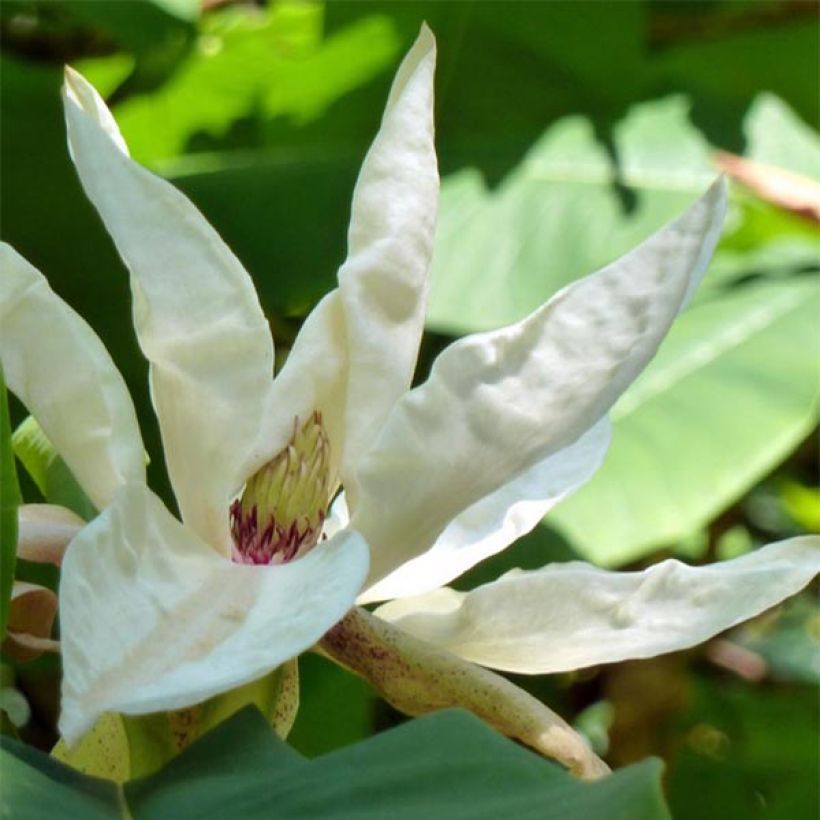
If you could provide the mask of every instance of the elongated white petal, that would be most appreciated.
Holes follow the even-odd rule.
[[[152,396],[160,424],[168,470],[184,520],[211,544],[229,555],[228,503],[245,478],[240,471],[256,434],[273,371],[273,347],[269,329],[247,272],[191,202],[175,188],[130,160],[102,99],[82,77],[69,69],[66,74],[64,98],[70,150],[86,193],[97,208],[131,274],[135,325],[139,342],[151,365]]]
[[[426,24],[396,74],[380,129],[364,161],[353,196],[347,259],[337,275],[345,314],[350,371],[346,396],[347,413],[342,475],[353,509],[356,494],[354,464],[370,443],[396,400],[410,387],[423,328],[428,289],[428,274],[435,230],[438,194],[438,177],[433,135],[433,83],[435,64],[435,39]]]
[[[436,216],[438,181],[434,148],[432,115],[435,42],[426,26],[403,62],[395,79],[380,130],[364,162],[354,193],[349,239],[349,256],[339,272],[339,288],[325,297],[307,319],[267,399],[266,410],[247,469],[250,473],[284,447],[293,430],[295,418],[304,419],[315,410],[320,410],[331,443],[332,471],[340,471],[348,492],[355,491],[355,477],[350,468],[378,430],[387,412],[411,382],[423,325],[427,291],[427,278]]]
[[[309,647],[348,611],[367,571],[367,546],[357,534],[348,530],[291,563],[273,567],[231,564],[173,518],[145,486],[130,485],[123,488],[109,507],[71,543],[63,564],[60,601],[64,672],[60,729],[70,743],[80,735],[106,710],[133,714],[180,708],[253,680]]]
[[[0,242],[0,355],[7,384],[38,422],[96,507],[103,508],[108,504],[115,490],[125,482],[145,480],[144,451],[133,405],[123,379],[102,343],[86,322],[52,291],[43,275],[7,244]]]
[[[622,258],[598,272],[567,287],[522,322],[494,332],[474,335],[456,342],[439,356],[426,383],[406,394],[392,409],[376,442],[359,463],[359,506],[352,512],[352,524],[374,548],[369,581],[375,582],[404,562],[424,552],[454,518],[476,502],[576,440],[602,417],[654,354],[674,318],[702,276],[718,238],[725,211],[725,184],[721,179],[685,213]]]
[[[820,537],[808,536],[779,542],[730,561],[695,568],[668,559],[641,572],[610,572],[577,561],[528,572],[515,571],[465,594],[446,588],[421,596],[388,603],[376,613],[411,633],[476,663],[517,673],[555,673],[634,658],[645,658],[690,647],[770,608],[803,588],[820,570]]]
[[[503,550],[514,541],[534,528],[549,510],[591,478],[602,462],[610,441],[610,426],[608,417],[604,417],[574,443],[552,455],[520,474],[512,481],[475,503],[452,521],[428,551],[398,568],[361,595],[358,600],[359,604],[420,594],[443,586],[486,558]]]

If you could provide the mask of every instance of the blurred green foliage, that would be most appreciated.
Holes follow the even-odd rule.
[[[147,390],[146,369],[129,328],[128,277],[96,215],[84,197],[68,157],[59,98],[63,63],[82,69],[107,97],[135,157],[169,178],[193,199],[253,274],[281,350],[286,351],[301,318],[331,285],[344,253],[350,196],[359,164],[376,129],[395,65],[426,19],[438,37],[437,143],[443,180],[428,337],[419,371],[450,337],[518,319],[564,284],[612,260],[688,205],[715,175],[714,151],[721,148],[816,179],[820,176],[817,71],[820,36],[813,2],[615,0],[599,2],[204,2],[193,0],[5,0],[0,6],[1,235],[32,261],[103,338],[134,395],[151,461],[152,485],[171,501]],[[609,566],[648,560],[672,552],[707,561],[818,526],[816,447],[803,445],[817,421],[818,226],[735,187],[726,233],[702,288],[653,364],[614,411],[616,433],[608,462],[596,478],[532,534],[461,581],[472,585],[510,568],[581,556]],[[614,667],[526,684],[570,715],[585,711],[581,721],[619,764],[651,752],[665,756],[670,800],[676,817],[748,816],[811,817],[818,811],[815,683],[818,636],[816,602],[808,593],[791,606],[725,639],[742,654],[707,648],[669,664]],[[293,734],[294,746],[312,756],[351,742],[397,719],[366,686],[319,659],[303,662],[303,707]],[[53,663],[18,669],[19,686],[33,699],[42,744],[53,719]],[[649,680],[628,699],[619,694],[626,680]],[[687,693],[652,709],[653,692]],[[643,744],[626,743],[626,723]]]

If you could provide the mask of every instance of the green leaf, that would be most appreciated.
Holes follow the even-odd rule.
[[[768,617],[757,619],[742,626],[732,632],[729,639],[761,657],[767,663],[769,676],[780,681],[797,682],[815,685],[820,684],[820,655],[818,648],[820,629],[820,602],[810,593],[805,593],[790,600]]]
[[[615,146],[620,162],[617,166],[597,140],[593,124],[584,117],[565,118],[549,128],[514,172],[493,192],[487,191],[476,171],[464,171],[444,181],[432,271],[428,326],[439,331],[458,334],[502,326],[521,319],[561,287],[617,258],[687,207],[717,176],[709,161],[710,146],[688,120],[690,104],[684,97],[672,97],[636,107],[615,129]]]
[[[816,342],[816,320],[820,312],[820,291],[808,277],[794,277],[776,281],[751,282],[699,303],[678,319],[654,362],[620,400],[613,411],[614,438],[604,466],[584,488],[552,512],[549,519],[587,559],[606,566],[624,563],[690,535],[717,515],[783,459],[810,432],[817,419],[816,366],[810,353]]]
[[[770,93],[762,93],[755,98],[745,119],[744,130],[747,141],[747,156],[753,160],[778,166],[813,179],[820,179],[820,139],[815,131],[800,120],[780,98]]]
[[[59,454],[33,417],[29,416],[18,426],[11,439],[14,453],[23,465],[48,503],[60,505],[68,508],[87,521],[96,516],[96,510]]]
[[[322,10],[318,4],[278,3],[251,15],[246,10],[230,9],[207,18],[196,47],[170,81],[150,96],[133,97],[116,106],[113,112],[136,160],[151,164],[172,159],[198,146],[199,150],[231,141],[231,130],[240,120],[245,124],[241,147],[263,143],[268,122],[279,116],[300,124],[314,120],[335,100],[386,70],[397,56],[399,44],[388,18],[368,17],[323,41],[321,34]],[[93,60],[86,63],[90,79],[106,67],[106,61]]]
[[[688,688],[690,705],[678,728],[675,762],[666,779],[670,803],[675,817],[702,820],[723,820],[730,817],[766,820],[793,820],[817,817],[820,810],[820,793],[816,787],[819,761],[817,688],[812,686],[750,686],[745,682],[724,678],[715,683],[702,675],[692,675]]]
[[[22,502],[19,489],[12,448],[10,420],[5,381],[0,366],[0,636],[4,636],[8,618],[10,602],[15,573],[17,536],[17,508]]]
[[[0,741],[0,763],[3,773],[2,816],[19,820],[41,820],[48,817],[82,820],[123,820],[127,815],[121,810],[120,789],[114,783],[83,775],[29,746],[4,736]]]
[[[594,783],[584,783],[497,734],[469,714],[451,710],[413,721],[368,740],[309,762],[274,736],[261,714],[246,709],[196,743],[157,774],[125,785],[120,793],[113,784],[85,777],[18,743],[3,738],[4,802],[19,817],[59,816],[64,818],[121,817],[127,810],[135,820],[175,817],[220,818],[314,817],[363,820],[391,817],[397,820],[416,820],[420,817],[491,820],[513,813],[517,818],[547,820],[571,817],[655,820],[669,817],[660,790],[661,763],[648,759]]]

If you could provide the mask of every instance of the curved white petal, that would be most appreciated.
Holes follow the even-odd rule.
[[[7,244],[0,242],[0,357],[8,387],[25,405],[40,425],[96,507],[100,509],[108,504],[115,490],[124,483],[145,481],[144,451],[134,408],[123,379],[102,343],[88,324],[52,291],[43,275]]]
[[[775,543],[733,560],[693,568],[674,560],[666,560],[641,572],[608,572],[580,562],[549,566],[535,572],[514,571],[493,582],[464,594],[448,588],[386,604],[375,613],[413,634],[479,664],[517,673],[555,673],[634,658],[645,658],[690,647],[760,613],[801,590],[820,570],[820,536],[805,536]]]
[[[427,552],[401,566],[363,593],[358,600],[359,604],[420,594],[443,586],[486,558],[503,550],[514,541],[534,528],[549,510],[589,480],[601,465],[610,441],[610,420],[605,416],[574,443],[530,467],[510,482],[474,504],[454,519]]]
[[[358,534],[348,530],[291,563],[273,567],[231,564],[171,516],[159,500],[144,486],[126,485],[111,505],[72,542],[65,556],[59,596],[64,670],[60,730],[71,743],[106,710],[134,714],[182,708],[259,677],[312,645],[349,610],[367,572],[368,548]]]
[[[375,435],[395,401],[410,387],[423,328],[428,292],[428,274],[434,238],[439,184],[433,136],[433,84],[436,52],[434,38],[426,24],[396,74],[379,131],[366,156],[355,187],[348,241],[348,256],[338,275],[345,316],[350,370],[346,398],[347,413],[342,474],[351,505],[355,509],[356,486],[353,466]]]
[[[426,26],[404,60],[395,79],[380,130],[364,162],[354,193],[349,239],[349,256],[339,272],[339,288],[327,295],[308,317],[266,399],[266,410],[246,469],[249,474],[286,446],[296,418],[304,420],[313,410],[320,410],[331,444],[332,471],[341,471],[349,493],[355,486],[350,467],[374,436],[390,408],[411,382],[424,320],[428,272],[436,215],[438,181],[433,140],[432,105],[435,43]]]
[[[87,523],[68,508],[49,504],[22,504],[18,508],[17,556],[25,560],[60,565],[65,551],[70,542]]]
[[[358,475],[360,494],[358,507],[352,511],[352,524],[373,547],[370,581],[374,583],[402,563],[426,551],[452,519],[480,499],[574,441],[601,418],[652,357],[676,315],[703,274],[720,232],[727,202],[722,178],[690,209],[624,257],[592,275],[570,285],[521,322],[498,331],[470,336],[453,344],[439,356],[426,383],[406,394],[393,408],[374,445],[360,461]]]
[[[348,365],[342,305],[337,289],[325,296],[308,316],[300,331],[281,371],[270,386],[265,399],[265,407],[256,434],[254,445],[243,468],[246,475],[250,475],[285,447],[293,433],[295,420],[304,421],[314,411],[320,411],[330,443],[331,473],[336,477],[344,438],[344,406]]]
[[[273,347],[269,329],[247,272],[192,203],[171,185],[130,160],[102,99],[79,74],[67,69],[64,97],[70,151],[85,191],[98,210],[131,274],[134,321],[140,346],[151,363],[152,396],[160,424],[168,470],[184,520],[214,546],[229,555],[228,503],[246,476],[240,470],[256,433],[273,372]]]

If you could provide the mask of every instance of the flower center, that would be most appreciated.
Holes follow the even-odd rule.
[[[329,466],[330,444],[319,412],[313,412],[302,425],[295,419],[293,436],[288,445],[248,480],[241,498],[233,502],[230,509],[230,525],[234,543],[233,558],[235,562],[251,564],[275,564],[288,562],[310,550],[319,539],[329,503],[330,485]]]

